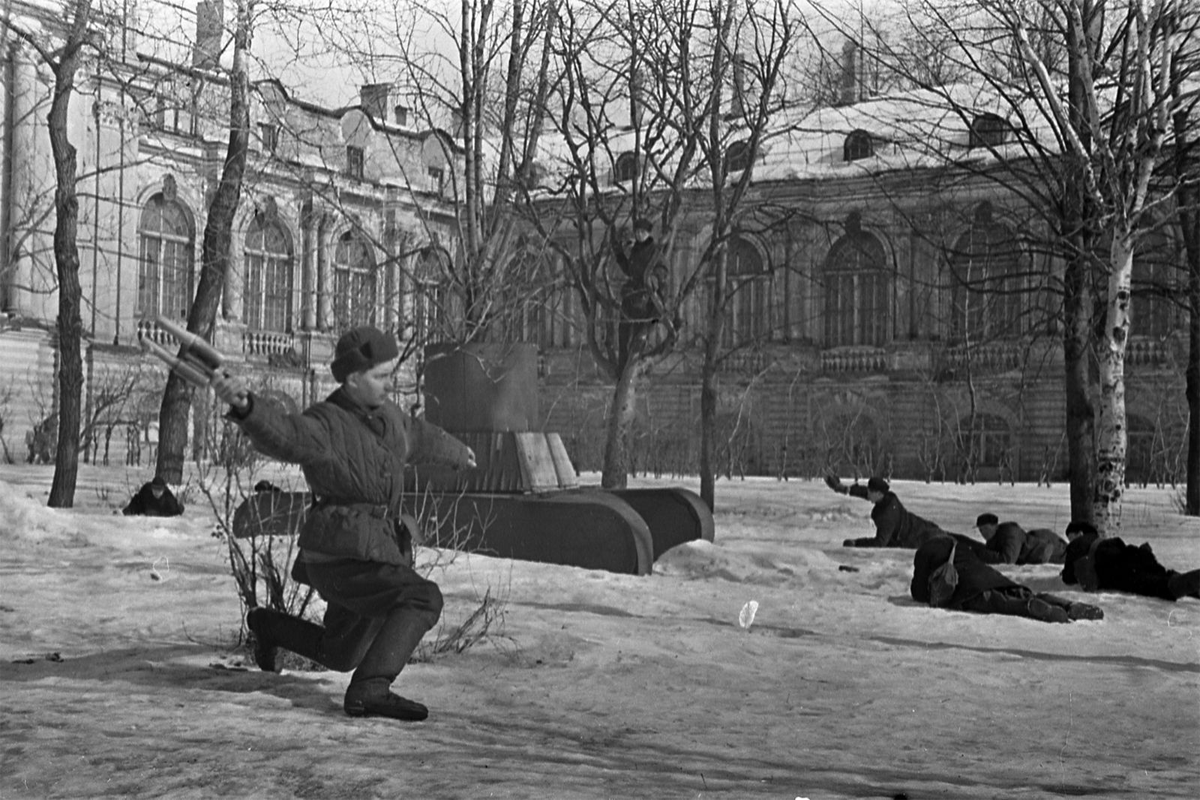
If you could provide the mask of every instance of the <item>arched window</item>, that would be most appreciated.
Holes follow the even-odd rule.
[[[636,180],[639,171],[638,166],[638,160],[634,152],[630,151],[625,151],[618,156],[614,169],[614,182],[619,183]]]
[[[957,240],[950,255],[950,267],[953,283],[953,297],[951,313],[951,335],[955,341],[978,343],[1019,336],[1023,329],[1023,317],[1029,294],[1021,270],[1022,259],[1017,238],[1004,226],[992,220],[990,207],[984,204],[977,213],[972,227]]]
[[[334,274],[334,305],[335,325],[338,331],[346,331],[354,327],[374,324],[376,313],[376,273],[374,257],[369,244],[352,231],[348,231],[338,238],[334,252],[333,270]]]
[[[867,158],[874,154],[873,140],[870,134],[863,130],[859,129],[850,133],[844,141],[843,154],[846,162]]]
[[[247,327],[251,330],[278,332],[285,332],[291,329],[293,264],[291,240],[285,228],[277,221],[266,222],[262,213],[254,218],[246,235],[244,251],[246,275],[244,308]]]
[[[751,149],[748,140],[739,140],[730,144],[726,152],[725,165],[725,175],[746,170],[750,165]]]
[[[880,346],[887,342],[891,319],[889,274],[883,245],[874,237],[852,224],[846,235],[835,243],[828,256],[823,274],[825,294],[824,311],[825,347],[856,345]]]
[[[766,340],[770,330],[770,317],[768,300],[769,282],[760,253],[750,242],[735,235],[728,244],[729,315],[723,330],[723,345],[728,348],[743,346]]]
[[[168,200],[160,193],[153,196],[143,209],[139,223],[139,240],[140,254],[136,313],[143,318],[153,318],[159,315],[176,320],[186,318],[194,292],[193,255],[194,233],[191,222],[191,216],[183,205],[175,200]]]
[[[976,116],[971,123],[969,134],[969,147],[973,148],[990,146],[994,147],[1003,144],[1008,138],[1012,128],[1005,119],[994,113],[985,113]]]
[[[496,305],[502,315],[494,331],[506,341],[536,343],[543,351],[553,345],[553,333],[557,315],[561,284],[548,251],[526,245],[513,255],[504,272],[506,278],[500,290]]]
[[[958,423],[957,443],[960,455],[964,462],[977,468],[997,468],[1011,465],[1014,459],[1012,433],[1008,422],[1000,415],[980,413],[961,418]]]
[[[409,320],[414,341],[421,345],[429,343],[440,337],[442,321],[448,313],[446,288],[450,271],[450,256],[443,248],[429,245],[421,254],[415,266],[412,283]]]

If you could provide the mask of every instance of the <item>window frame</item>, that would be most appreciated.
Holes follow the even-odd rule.
[[[892,273],[888,266],[886,250],[880,239],[865,231],[850,231],[836,242],[828,254],[822,273],[824,288],[823,316],[824,320],[824,346],[828,348],[854,346],[863,347],[880,347],[890,342],[894,313],[892,306]],[[846,259],[847,252],[855,256],[851,262]]]
[[[369,242],[351,228],[335,239],[331,264],[333,283],[333,312],[335,328],[341,333],[363,325],[375,325],[378,315],[378,266]],[[362,262],[350,261],[350,255],[355,250],[363,255]]]
[[[243,262],[245,266],[245,288],[243,306],[243,318],[249,330],[273,333],[291,333],[294,325],[293,309],[294,253],[289,232],[278,220],[267,221],[257,214],[247,230],[243,248]],[[280,250],[268,249],[270,231],[276,231],[283,246]],[[262,246],[255,247],[255,236],[262,236]]]
[[[161,191],[149,198],[142,208],[138,223],[138,286],[135,304],[135,314],[142,319],[152,319],[163,316],[169,319],[185,319],[190,308],[195,288],[194,250],[195,229],[189,209],[176,198],[167,199]],[[158,207],[154,214],[158,224],[156,229],[147,228],[147,215],[156,203]],[[164,226],[170,210],[176,223],[169,232]],[[154,256],[148,261],[147,257],[152,250]]]

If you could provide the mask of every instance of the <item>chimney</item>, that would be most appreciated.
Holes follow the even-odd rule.
[[[631,114],[631,125],[636,126],[641,124],[643,118],[645,105],[643,99],[643,76],[639,65],[634,60],[631,64],[630,84]]]
[[[735,53],[733,57],[733,85],[730,112],[733,117],[739,118],[745,114],[745,56],[741,53]]]
[[[848,105],[856,103],[860,99],[857,60],[857,44],[852,40],[848,39],[843,46],[842,68],[839,99],[841,105]]]
[[[391,88],[390,84],[370,84],[361,86],[360,93],[360,103],[363,109],[377,122],[384,123],[388,122],[389,108],[389,97]]]
[[[223,0],[199,0],[196,11],[196,37],[193,52],[192,66],[201,69],[213,69],[219,65],[223,32]]]

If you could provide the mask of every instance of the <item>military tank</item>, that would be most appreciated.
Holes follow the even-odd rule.
[[[691,540],[714,540],[712,512],[697,494],[681,487],[612,490],[582,485],[559,433],[538,431],[537,352],[532,344],[433,346],[426,350],[425,417],[474,449],[478,467],[464,472],[430,467],[410,468],[405,495],[405,522],[418,542],[426,545],[509,558],[639,575],[651,574],[654,561],[672,547]],[[233,522],[235,536],[295,535],[311,500],[306,492],[255,492],[236,510]]]
[[[559,433],[539,431],[537,348],[532,344],[438,345],[427,348],[424,391],[425,417],[473,448],[479,468],[465,472],[425,468],[412,471],[409,512],[417,519],[428,544],[503,557],[642,575],[651,573],[654,561],[669,549],[685,541],[714,539],[712,512],[697,494],[681,487],[612,490],[582,485]]]

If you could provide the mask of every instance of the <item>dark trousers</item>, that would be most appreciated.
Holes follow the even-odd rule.
[[[965,611],[1020,616],[1046,621],[1066,621],[1071,603],[1054,595],[1042,593],[1036,594],[1023,585],[986,590],[962,603],[959,608]]]
[[[1101,542],[1096,551],[1096,570],[1100,590],[1119,591],[1174,601],[1176,597],[1169,588],[1168,581],[1171,573],[1158,562],[1148,543],[1138,546],[1113,542]]]
[[[440,617],[443,601],[438,586],[406,566],[347,560],[326,563],[305,562],[306,578],[328,604],[322,626],[277,612],[267,612],[268,634],[275,644],[337,671],[355,670],[351,685],[373,680],[391,683],[408,661],[420,640]]]

